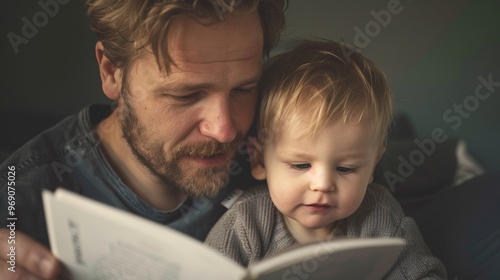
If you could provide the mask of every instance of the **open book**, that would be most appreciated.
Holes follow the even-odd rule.
[[[43,199],[50,242],[53,252],[69,270],[73,279],[104,279],[108,280],[117,279],[123,280],[140,279],[168,279],[181,280],[204,279],[225,280],[258,279],[379,279],[391,268],[404,245],[404,240],[395,238],[349,239],[319,243],[302,246],[267,259],[249,268],[239,266],[218,252],[199,241],[169,228],[115,208],[100,203],[63,189],[57,189],[55,193],[44,190]]]

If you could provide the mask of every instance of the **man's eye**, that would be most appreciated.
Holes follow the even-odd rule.
[[[311,165],[308,163],[301,163],[299,164],[290,164],[290,166],[292,169],[301,170],[306,170],[310,169]]]
[[[198,92],[190,94],[179,96],[175,95],[171,95],[171,97],[175,100],[180,102],[187,103],[198,101],[202,96],[202,93]]]
[[[346,174],[353,173],[357,170],[354,168],[352,168],[339,166],[339,167],[336,168],[337,172],[338,172],[342,174]]]

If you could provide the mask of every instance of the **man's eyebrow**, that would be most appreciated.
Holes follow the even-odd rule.
[[[211,83],[177,83],[173,82],[173,83],[162,84],[157,86],[155,90],[157,92],[166,92],[170,91],[177,92],[181,92],[194,91],[210,89],[215,87],[215,85]],[[243,81],[235,88],[242,87],[252,85],[257,85],[259,81],[260,76],[256,78],[251,78]]]
[[[255,84],[256,86],[259,82],[260,78],[260,76],[259,76],[255,78],[251,78],[247,80],[242,81],[239,86],[239,87],[244,86],[253,85]]]
[[[197,84],[181,83],[183,84],[177,83],[168,83],[170,84],[159,85],[155,90],[155,91],[160,92],[166,92],[171,91],[178,92],[195,91],[212,88],[214,84],[206,83]]]

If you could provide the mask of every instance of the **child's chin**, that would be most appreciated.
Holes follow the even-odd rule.
[[[300,224],[304,227],[311,230],[326,230],[331,231],[333,228],[335,224],[335,221],[307,221],[301,222],[299,221]]]

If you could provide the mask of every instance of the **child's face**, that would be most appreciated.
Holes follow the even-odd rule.
[[[337,122],[328,126],[312,139],[298,138],[301,132],[307,128],[308,123],[303,123],[294,130],[288,133],[284,133],[273,143],[269,143],[263,148],[264,166],[260,166],[268,185],[271,197],[278,210],[283,214],[290,224],[299,224],[308,229],[313,230],[317,229],[331,231],[335,221],[348,217],[357,210],[363,199],[368,185],[372,180],[373,171],[382,151],[369,124],[354,124]]]

